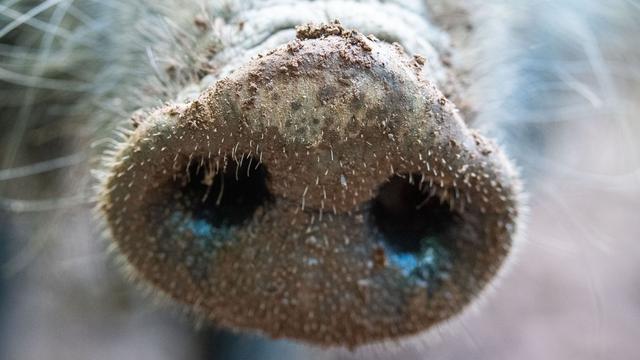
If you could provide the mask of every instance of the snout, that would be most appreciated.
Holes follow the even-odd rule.
[[[113,240],[136,277],[219,325],[330,346],[354,346],[416,334],[457,314],[476,298],[497,273],[509,253],[517,228],[519,210],[517,174],[497,146],[466,126],[455,107],[429,79],[428,59],[409,56],[399,47],[344,29],[338,24],[299,27],[298,39],[253,59],[203,92],[193,103],[169,105],[146,114],[112,160],[101,190],[101,210]]]

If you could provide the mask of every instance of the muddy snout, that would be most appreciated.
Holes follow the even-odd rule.
[[[147,113],[113,157],[101,192],[101,209],[114,242],[135,277],[216,324],[234,329],[256,331],[278,338],[292,338],[319,345],[351,347],[416,334],[457,314],[477,297],[495,276],[510,251],[519,217],[518,178],[511,165],[494,144],[466,126],[455,107],[428,78],[428,59],[408,55],[399,47],[333,24],[298,28],[298,39],[255,58],[201,93],[197,100],[184,104],[171,104]]]

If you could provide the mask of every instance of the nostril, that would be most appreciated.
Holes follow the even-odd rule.
[[[225,158],[224,162],[216,170],[215,165],[204,166],[204,159],[192,158],[183,170],[179,170],[166,186],[168,196],[162,208],[171,210],[170,225],[189,232],[195,237],[214,237],[228,233],[232,227],[242,226],[246,222],[251,220],[256,210],[270,201],[271,196],[267,188],[268,174],[265,165],[256,161],[252,157],[242,157],[242,162],[236,162],[229,158]]]
[[[193,219],[206,221],[212,227],[224,227],[240,225],[250,219],[256,210],[270,200],[270,194],[267,188],[267,181],[268,175],[265,165],[250,157],[243,157],[243,161],[239,164],[228,158],[224,161],[226,165],[217,170],[201,166],[198,159],[192,160],[178,186],[177,192],[185,209],[189,209],[193,214]]]
[[[459,220],[454,212],[450,210],[448,203],[442,203],[438,197],[430,194],[426,185],[419,183],[420,175],[412,174],[405,176],[394,176],[386,183],[379,188],[378,193],[373,201],[371,209],[375,225],[382,234],[389,246],[398,251],[414,253],[420,250],[422,241],[428,237],[436,239],[442,238],[449,228],[455,225]]]
[[[373,200],[371,206],[371,218],[377,235],[387,251],[387,257],[392,266],[399,268],[404,275],[410,275],[412,279],[427,282],[445,276],[446,270],[450,268],[454,252],[454,241],[449,238],[456,229],[462,226],[463,219],[445,202],[441,202],[439,197],[430,191],[427,184],[420,181],[423,177],[418,174],[409,174],[400,176],[396,175],[390,178],[388,182],[379,187],[377,195]]]

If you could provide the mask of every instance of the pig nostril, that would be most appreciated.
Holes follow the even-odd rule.
[[[158,205],[153,207],[158,211],[152,211],[152,220],[165,219],[160,226],[168,231],[167,237],[182,237],[200,239],[205,243],[223,243],[234,237],[235,229],[251,221],[256,210],[270,201],[271,196],[267,188],[267,171],[264,165],[252,159],[243,157],[243,161],[238,163],[230,159],[225,159],[224,164],[217,169],[212,166],[202,166],[203,160],[195,158],[190,160],[165,186],[165,195]],[[169,208],[168,218],[161,214]],[[206,249],[212,250],[207,245]]]
[[[240,225],[251,218],[256,210],[270,200],[271,196],[267,188],[267,182],[268,174],[265,166],[251,158],[244,158],[241,164],[227,159],[227,165],[216,172],[200,166],[197,160],[192,161],[186,170],[186,175],[180,184],[179,196],[182,200],[182,205],[192,213],[194,220],[204,220],[210,227],[219,228]]]
[[[420,179],[420,175],[413,174],[408,176],[395,176],[379,188],[378,193],[372,204],[371,211],[375,225],[382,235],[389,246],[397,251],[414,253],[420,251],[422,240],[427,237],[441,238],[450,227],[454,226],[459,220],[446,203],[441,203],[439,197],[430,195],[424,185],[422,186],[412,179]]]
[[[452,232],[463,226],[463,219],[450,208],[449,204],[441,202],[439,197],[429,191],[427,184],[420,182],[421,175],[411,174],[392,177],[378,189],[378,194],[373,200],[371,206],[371,216],[375,231],[386,249],[388,260],[404,274],[412,280],[424,283],[432,290],[435,281],[447,276],[447,271],[450,270],[455,253],[455,244],[450,238]]]

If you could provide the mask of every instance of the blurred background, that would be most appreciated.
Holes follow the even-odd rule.
[[[490,54],[480,59],[470,95],[484,96],[476,125],[502,142],[524,173],[530,208],[525,239],[511,268],[486,302],[449,327],[438,330],[424,346],[375,351],[375,359],[637,359],[640,348],[640,126],[640,3],[633,0],[618,0],[601,4],[596,1],[561,0],[497,2],[492,21],[506,26],[492,39],[492,29],[478,29]],[[99,106],[74,107],[80,93],[84,99],[102,98],[117,86],[119,73],[97,80],[106,65],[82,60],[97,43],[106,47],[118,40],[109,18],[119,1],[60,0],[56,1],[2,0],[0,7],[0,358],[7,359],[264,359],[349,358],[349,354],[318,351],[285,342],[269,343],[256,338],[238,337],[203,325],[197,326],[177,311],[160,305],[125,281],[107,250],[108,244],[92,217],[92,167],[95,161],[92,146],[99,142],[104,125],[92,120]],[[498,91],[503,76],[510,76],[511,87]],[[99,81],[101,86],[88,88],[84,85]],[[71,61],[83,63],[81,67],[70,68]]]

